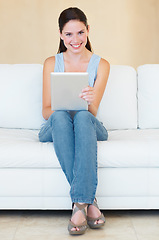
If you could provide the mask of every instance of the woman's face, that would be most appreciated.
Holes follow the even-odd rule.
[[[78,53],[85,49],[85,46],[87,42],[87,37],[89,32],[89,28],[87,29],[84,23],[80,21],[76,20],[71,20],[65,24],[63,29],[61,34],[60,35],[61,38],[64,42],[65,47],[72,52],[77,53]]]

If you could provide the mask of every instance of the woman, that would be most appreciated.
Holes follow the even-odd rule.
[[[96,117],[99,105],[105,89],[109,73],[110,66],[107,61],[92,53],[91,47],[88,36],[89,34],[89,28],[85,14],[79,8],[68,8],[61,13],[59,19],[59,25],[60,43],[58,53],[54,56],[47,58],[44,63],[43,76],[43,117],[47,120],[45,124],[41,129],[39,133],[39,140],[42,142],[53,142],[55,150],[57,156],[63,171],[70,185],[70,193],[73,205],[73,211],[71,219],[69,222],[68,229],[70,234],[83,234],[87,228],[88,224],[92,228],[98,228],[104,225],[105,219],[98,207],[95,196],[97,185],[97,140],[102,141],[107,140],[108,135],[106,130],[102,123],[98,121]],[[50,81],[50,73],[54,71],[57,72],[89,72],[89,86],[82,90],[82,92],[79,97],[88,102],[88,111],[76,111],[73,117],[69,111],[52,111],[51,108]]]

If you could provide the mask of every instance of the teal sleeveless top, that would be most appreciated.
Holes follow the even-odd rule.
[[[89,86],[93,87],[96,79],[98,67],[101,57],[95,54],[92,55],[87,68],[87,71],[89,75]],[[54,72],[64,72],[64,62],[63,53],[60,53],[55,55],[55,63]],[[68,111],[72,117],[73,118],[76,112],[77,111]],[[43,126],[47,120],[44,120],[44,123],[41,125]]]
[[[89,75],[89,86],[93,87],[96,79],[98,66],[100,61],[101,57],[97,56],[99,55],[94,54],[92,55],[87,68],[87,71]],[[55,63],[54,72],[63,72],[65,71],[64,66],[64,62],[63,53],[60,53],[55,55]]]

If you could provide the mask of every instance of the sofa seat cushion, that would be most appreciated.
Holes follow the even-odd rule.
[[[98,164],[100,168],[109,167],[152,167],[159,167],[159,129],[155,129],[149,130],[150,129],[142,130],[137,129],[135,130],[114,130],[108,132],[109,136],[108,141],[102,142],[98,142]],[[38,130],[16,129],[10,129],[0,128],[0,168],[61,168],[58,161],[53,147],[53,143],[43,143],[39,142],[38,137]]]
[[[99,154],[98,152],[99,166],[102,167],[124,167],[128,168],[135,167],[159,167],[159,129],[149,129],[141,130],[137,129],[135,130],[117,130],[108,132],[109,137],[107,142],[99,142]]]

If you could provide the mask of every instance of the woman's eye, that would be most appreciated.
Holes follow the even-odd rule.
[[[80,35],[84,33],[85,32],[81,31],[79,33]]]
[[[71,36],[71,33],[66,33],[66,36]]]

